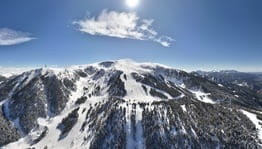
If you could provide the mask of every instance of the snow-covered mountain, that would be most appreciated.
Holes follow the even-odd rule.
[[[262,148],[262,99],[251,94],[238,92],[199,76],[158,64],[146,63],[139,63],[129,60],[120,60],[118,61],[110,61],[82,66],[76,66],[64,69],[44,68],[34,70],[9,78],[0,84],[0,119],[0,147],[5,148],[19,148],[60,149],[71,148],[75,149],[84,148],[121,148],[134,149],[151,148],[155,149],[166,148]]]

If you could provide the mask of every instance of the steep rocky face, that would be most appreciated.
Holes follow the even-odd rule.
[[[0,145],[4,148],[117,148],[125,148],[130,149],[139,148],[262,148],[262,109],[261,98],[253,96],[248,93],[244,93],[239,90],[232,91],[228,87],[220,85],[213,81],[197,75],[156,64],[144,63],[140,64],[128,60],[112,61],[83,66],[77,66],[65,69],[41,69],[30,71],[9,79],[0,84],[0,104],[1,108],[0,117]]]

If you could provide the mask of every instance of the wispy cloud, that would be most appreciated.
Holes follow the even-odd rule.
[[[91,35],[109,36],[110,37],[122,38],[140,40],[150,40],[159,43],[163,46],[168,48],[173,40],[171,37],[160,35],[153,29],[152,25],[154,21],[155,20],[151,20],[141,19],[136,13],[130,12],[120,12],[103,10],[101,14],[99,16],[80,20],[74,22],[72,23],[78,25],[80,31]]]
[[[5,46],[14,45],[30,41],[34,39],[36,38],[31,37],[29,33],[22,32],[20,31],[16,31],[11,29],[5,28],[0,28],[0,46]]]

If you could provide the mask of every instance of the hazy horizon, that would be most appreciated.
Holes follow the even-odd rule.
[[[0,66],[0,75],[6,76],[10,76],[10,74],[18,74],[22,72],[28,71],[34,69],[45,68],[43,67],[52,68],[66,68],[76,66],[88,65],[92,64],[97,63],[108,61],[118,61],[116,60],[106,60],[104,61],[97,61],[88,63],[78,64],[66,65],[62,66],[56,65],[47,65],[29,66]],[[178,66],[174,65],[174,66],[157,62],[137,61],[136,61],[132,59],[118,59],[121,60],[129,60],[140,63],[152,63],[164,65],[170,67],[188,72],[199,71],[217,71],[230,70],[234,70],[239,72],[254,73],[262,73],[262,70],[252,71],[253,70],[247,71],[243,70],[235,68],[225,67],[221,67],[212,69],[204,68],[204,67],[196,69],[188,67],[182,66]]]

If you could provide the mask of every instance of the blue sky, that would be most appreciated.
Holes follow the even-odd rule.
[[[202,69],[206,70],[229,69],[234,69],[244,71],[262,71],[262,0],[153,0],[141,0],[138,6],[131,8],[127,6],[125,0],[31,0],[1,0],[0,5],[0,66],[7,67],[14,67],[29,66],[31,67],[49,65],[65,66],[92,63],[99,61],[130,58],[139,62],[156,62],[187,70],[197,70]],[[123,23],[123,20],[130,21],[137,26],[133,27]],[[115,26],[120,24],[120,28]],[[101,27],[101,24],[106,25]]]

